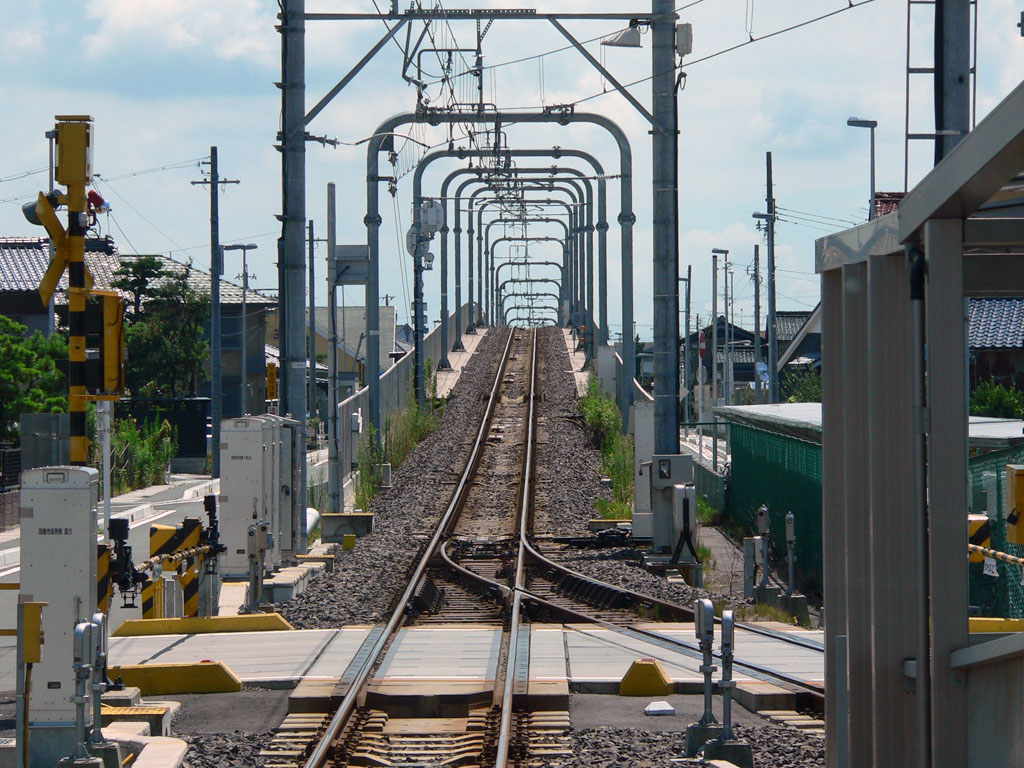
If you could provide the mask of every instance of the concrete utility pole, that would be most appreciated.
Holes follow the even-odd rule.
[[[308,366],[308,384],[307,411],[309,416],[316,416],[316,363],[315,308],[315,283],[314,250],[315,246],[314,223],[311,218],[308,222],[308,313],[308,350],[307,354]]]
[[[282,415],[289,414],[298,421],[303,457],[301,462],[300,499],[307,500],[307,464],[304,457],[306,446],[305,320],[304,316],[305,264],[305,144],[306,140],[304,39],[305,33],[305,0],[281,0],[279,17],[282,49],[282,129],[279,135],[282,158],[282,231],[278,243],[278,261],[280,352],[281,370],[279,380]]]
[[[220,477],[220,430],[222,418],[222,390],[220,284],[220,278],[223,273],[223,255],[219,241],[219,184],[239,184],[239,180],[221,180],[219,175],[217,146],[211,146],[209,162],[210,178],[190,182],[194,185],[208,185],[210,189],[211,265],[211,312],[210,335],[211,358],[211,475],[214,479]]]
[[[934,104],[936,136],[934,161],[937,165],[963,138],[970,129],[970,77],[971,13],[969,0],[937,0],[934,4]]]
[[[673,0],[652,0],[651,40],[652,44],[652,99],[653,207],[654,383],[654,454],[677,454],[679,450],[679,419],[678,412],[679,376],[678,187],[678,152],[676,62],[676,18]]]
[[[730,314],[729,291],[729,269],[730,263],[726,252],[723,262],[723,309],[725,317],[723,348],[723,361],[724,401],[726,405],[731,405],[730,346]]]
[[[335,184],[331,182],[327,186],[327,284],[329,337],[328,346],[328,512],[335,514],[342,511],[340,494],[342,486],[341,482],[338,417],[338,385],[337,334],[336,301],[336,209]]]
[[[754,287],[754,352],[756,399],[759,404],[762,400],[762,392],[763,390],[759,376],[757,372],[757,364],[761,362],[760,312],[759,253],[759,245],[755,243],[754,248],[753,277]]]
[[[779,400],[779,384],[777,367],[778,355],[776,316],[776,292],[774,242],[775,236],[775,206],[772,175],[772,155],[769,150],[766,154],[766,172],[767,182],[766,213],[768,254],[767,258],[768,280],[768,338],[769,394],[769,402],[776,404]]]
[[[222,251],[241,250],[243,254],[243,269],[242,273],[243,289],[241,316],[241,365],[240,388],[240,403],[241,415],[249,414],[248,403],[247,358],[247,302],[248,276],[246,255],[248,250],[253,250],[257,248],[257,244],[233,244],[224,246]]]

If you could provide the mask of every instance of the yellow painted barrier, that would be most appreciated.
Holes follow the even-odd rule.
[[[971,617],[969,620],[969,632],[974,633],[999,633],[1020,632],[1024,631],[1024,619],[1012,619],[981,617]]]
[[[634,661],[621,680],[619,692],[619,696],[659,696],[668,695],[674,692],[674,685],[658,661],[652,658],[642,658]]]
[[[196,693],[238,692],[242,690],[242,682],[224,663],[207,661],[195,663],[130,665],[110,667],[108,673],[111,679],[121,678],[126,686],[139,688],[142,696]]]
[[[126,621],[111,635],[117,637],[187,634],[201,634],[231,632],[284,631],[295,629],[278,613],[255,613],[246,615],[228,616],[173,618],[161,619],[139,619]]]

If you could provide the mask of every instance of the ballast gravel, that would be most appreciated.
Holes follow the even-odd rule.
[[[279,605],[279,610],[292,625],[300,629],[332,628],[354,623],[384,622],[407,581],[407,573],[416,555],[435,527],[448,502],[451,490],[459,478],[486,405],[486,395],[489,391],[507,338],[508,329],[491,329],[481,341],[469,365],[464,369],[445,406],[440,428],[423,440],[392,474],[393,487],[377,496],[368,509],[374,513],[374,531],[358,539],[354,550],[337,552],[333,572],[312,583],[302,595],[293,600]]]
[[[193,734],[182,736],[189,744],[189,749],[184,761],[184,768],[251,768],[264,764],[258,757],[260,751],[267,747],[273,738],[273,732],[249,733],[238,731],[228,734]]]
[[[643,768],[703,765],[700,760],[681,760],[685,747],[685,724],[681,723],[679,731],[665,732],[651,732],[638,729],[600,728],[570,731],[574,754],[572,760],[557,763],[565,768],[609,768],[621,766]],[[794,728],[765,726],[755,727],[736,725],[734,729],[738,738],[744,739],[751,744],[755,766],[759,768],[818,768],[825,765],[824,740]]]
[[[539,388],[543,395],[538,409],[537,432],[538,440],[536,461],[537,475],[536,506],[534,529],[536,535],[573,536],[586,535],[588,520],[598,516],[594,502],[599,498],[610,498],[610,492],[600,485],[601,453],[589,443],[579,408],[575,380],[562,329],[553,327],[539,328],[538,346]]]

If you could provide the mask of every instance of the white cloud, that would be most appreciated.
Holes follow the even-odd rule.
[[[86,12],[96,23],[96,29],[84,38],[84,50],[91,59],[100,59],[122,49],[143,51],[147,49],[194,54],[205,54],[221,60],[248,59],[263,65],[273,65],[278,58],[278,39],[273,27],[276,4],[257,0],[220,0],[214,4],[203,0],[106,0],[86,6]]]

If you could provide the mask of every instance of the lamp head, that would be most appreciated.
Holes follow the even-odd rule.
[[[877,127],[877,120],[870,120],[857,117],[850,117],[847,121],[847,125],[853,127],[858,127],[873,128]]]

